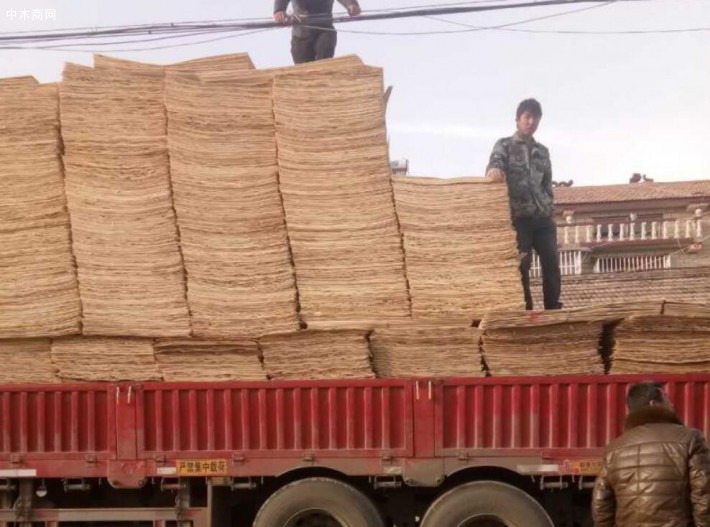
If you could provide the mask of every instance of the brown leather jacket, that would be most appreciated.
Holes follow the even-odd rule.
[[[704,438],[700,432],[683,425],[673,411],[656,405],[631,413],[627,419],[624,434],[607,446],[600,473],[597,479],[593,495],[592,510],[596,527],[710,527],[710,453]]]

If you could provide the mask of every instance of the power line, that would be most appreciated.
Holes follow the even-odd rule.
[[[275,28],[263,28],[258,30],[248,31],[243,31],[213,38],[195,41],[158,46],[145,47],[139,48],[121,48],[109,49],[103,48],[100,50],[92,49],[70,48],[64,47],[60,45],[54,46],[31,47],[17,46],[0,46],[0,49],[29,50],[34,50],[36,49],[48,51],[75,52],[84,52],[93,53],[97,51],[106,52],[121,52],[142,51],[159,50],[196,45],[241,37],[271,31]],[[204,34],[215,33],[215,31],[199,33]],[[181,37],[163,37],[166,38],[183,38]],[[136,44],[144,42],[136,40]],[[222,33],[226,31],[219,31]]]
[[[182,33],[193,31],[228,29],[235,30],[252,30],[282,27],[272,21],[258,21],[254,22],[232,22],[218,23],[212,22],[146,25],[104,28],[95,30],[70,30],[50,32],[19,33],[0,35],[0,43],[13,44],[18,44],[56,40],[89,39],[101,38],[113,36],[146,35],[152,35],[156,33]],[[502,3],[498,3],[491,5],[471,5],[448,7],[426,8],[365,13],[357,17],[336,17],[333,21],[338,24],[357,21],[368,21],[429,16],[436,16],[466,13],[515,9],[579,3],[600,2],[605,0],[548,0]],[[318,16],[312,16],[308,18],[316,26],[322,18]],[[639,0],[623,0],[627,1],[641,1]]]
[[[463,30],[451,31],[401,32],[365,32],[366,34],[389,35],[402,35],[406,36],[463,33],[481,31],[502,29],[514,26],[547,19],[554,18],[589,10],[608,6],[621,0],[606,0],[604,3],[573,10],[566,11],[558,13],[492,26],[476,26],[440,18],[433,16],[427,16],[426,18],[467,28]],[[360,31],[340,30],[349,33],[365,33]]]
[[[664,34],[685,33],[706,32],[710,31],[710,27],[696,27],[692,28],[675,28],[661,29],[639,30],[595,31],[589,30],[540,30],[516,28],[500,28],[500,30],[505,31],[529,33],[544,34],[582,35],[645,35]]]
[[[610,31],[538,30],[511,27],[530,22],[547,19],[606,6],[623,1],[646,1],[642,0],[552,0],[521,3],[517,0],[474,0],[456,3],[436,6],[433,10],[426,6],[415,6],[396,9],[381,9],[374,13],[354,18],[334,18],[335,23],[377,19],[406,18],[414,16],[426,18],[460,26],[466,29],[449,31],[424,31],[402,32],[368,31],[340,29],[344,33],[391,36],[403,36],[453,34],[489,30],[513,31],[531,33],[578,34],[599,35],[677,33],[710,31],[708,27],[674,29]],[[44,46],[0,45],[0,49],[29,50],[36,49],[56,51],[95,52],[96,49],[78,48],[86,45],[101,46],[100,52],[121,52],[157,50],[196,45],[246,36],[284,27],[264,19],[240,19],[261,21],[256,25],[242,22],[238,19],[218,21],[107,27],[97,31],[93,30],[80,34],[75,28],[72,39],[124,37],[128,39],[97,43],[79,42]],[[493,26],[476,26],[440,18],[423,12],[443,12],[450,14],[554,5],[588,3],[597,4],[579,9]],[[0,38],[0,42],[8,38],[15,44],[67,40],[66,33],[39,32],[31,34],[32,40],[21,39],[28,33],[21,32]],[[235,33],[207,39],[158,46],[109,48],[103,46],[142,44],[149,42],[180,39],[220,33]],[[470,4],[489,4],[495,1],[495,5],[470,7]],[[157,34],[163,35],[150,38],[137,38]],[[320,26],[302,25],[326,30]],[[250,27],[259,27],[253,30],[245,30]],[[510,2],[504,5],[500,2]]]
[[[553,30],[514,28],[512,26],[524,23],[548,19],[607,6],[617,2],[619,0],[609,0],[604,4],[589,6],[583,8],[530,19],[523,21],[510,24],[503,24],[495,26],[476,26],[456,21],[434,17],[428,17],[426,18],[476,30],[497,30],[515,32],[543,34],[563,34],[586,35],[614,35],[647,34],[680,33],[710,31],[710,27],[685,28],[673,29],[639,30],[596,31],[592,30]]]
[[[609,0],[604,3],[585,7],[579,9],[571,10],[544,16],[528,19],[521,21],[493,26],[476,26],[437,17],[426,17],[430,19],[476,30],[490,30],[501,29],[516,25],[554,18],[568,15],[590,10],[608,6],[619,1],[617,0]]]
[[[187,26],[213,23],[258,22],[273,23],[271,17],[241,17],[243,18],[221,19],[206,21],[185,21],[174,23],[140,24],[123,25],[115,26],[102,26],[101,30],[129,30],[141,28],[158,28],[163,27],[178,28],[184,25]],[[415,9],[420,9],[455,6],[512,2],[520,0],[470,0],[461,2],[454,2],[439,4],[431,4],[393,8],[368,8],[367,13],[393,12],[404,11]],[[11,35],[16,35],[49,34],[56,33],[56,29],[46,29],[44,30],[34,30],[18,31],[7,34]],[[74,27],[67,30],[92,32],[92,36],[96,30],[96,26]],[[315,13],[314,16],[329,16],[329,13]],[[276,27],[283,27],[279,25]]]

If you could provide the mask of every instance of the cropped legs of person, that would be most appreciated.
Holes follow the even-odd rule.
[[[295,64],[305,63],[334,57],[337,41],[337,33],[332,29],[323,28],[325,29],[313,29],[304,36],[293,36],[291,46],[292,56]]]
[[[526,307],[527,311],[533,309],[533,301],[530,289],[530,270],[532,262],[532,253],[533,249],[538,253],[542,273],[544,309],[561,309],[562,305],[559,300],[561,292],[561,274],[559,266],[559,257],[557,243],[556,225],[551,218],[526,218],[513,221],[517,234],[518,248],[521,260],[520,269]]]

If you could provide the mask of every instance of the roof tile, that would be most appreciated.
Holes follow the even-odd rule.
[[[710,180],[699,180],[697,181],[665,182],[654,183],[646,182],[631,184],[570,187],[557,187],[554,191],[556,205],[569,205],[587,203],[604,203],[666,199],[691,199],[696,198],[703,199],[710,198]]]

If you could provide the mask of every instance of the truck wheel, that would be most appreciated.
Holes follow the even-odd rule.
[[[340,481],[326,478],[310,478],[291,483],[283,487],[268,498],[257,514],[253,527],[384,527],[384,523],[378,511],[369,498],[353,487]]]
[[[436,500],[428,509],[421,523],[421,527],[554,527],[551,519],[539,503],[529,495],[517,488],[500,482],[486,481],[465,484],[448,491]]]

